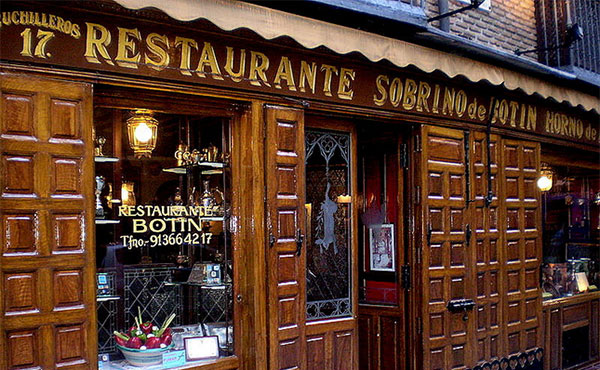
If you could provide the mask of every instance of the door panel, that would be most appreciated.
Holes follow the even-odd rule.
[[[465,313],[451,313],[446,306],[450,301],[473,297],[474,291],[470,276],[472,263],[466,238],[465,227],[469,219],[466,197],[466,186],[465,135],[462,131],[433,127],[424,127],[422,133],[422,176],[424,235],[422,278],[423,294],[423,329],[424,369],[462,369],[472,363],[471,357],[474,351],[472,347],[473,320],[467,320],[473,313],[468,313],[465,320]]]
[[[1,222],[0,299],[3,303],[0,321],[0,348],[6,348],[0,356],[0,368],[43,368],[48,369],[67,366],[71,369],[89,369],[96,365],[95,269],[94,262],[93,160],[91,89],[89,85],[36,78],[21,75],[1,74],[0,97],[0,218]]]
[[[540,160],[540,144],[525,141],[501,140],[502,167],[500,181],[504,188],[505,200],[502,211],[506,215],[503,227],[506,232],[505,241],[506,265],[504,275],[506,298],[503,309],[505,316],[503,320],[506,331],[504,338],[507,348],[506,356],[525,351],[542,345],[541,312],[541,294],[539,274],[541,259],[541,224],[540,193],[536,186]]]
[[[267,255],[268,274],[269,369],[306,369],[305,299],[305,261],[303,240],[305,233],[304,196],[304,123],[302,111],[283,107],[265,106],[266,140],[267,225],[269,232],[269,247]]]
[[[490,136],[489,150],[487,135],[481,132],[474,132],[472,136],[470,161],[472,190],[472,227],[474,238],[472,242],[472,257],[475,262],[475,280],[476,292],[475,296],[476,306],[473,312],[476,330],[476,351],[475,361],[487,361],[499,358],[503,350],[501,331],[504,294],[503,284],[504,272],[502,237],[499,227],[499,201],[498,166],[499,160],[498,137],[494,135]],[[488,169],[491,173],[491,179],[488,178]],[[488,168],[488,154],[491,161]],[[490,197],[486,205],[486,198],[489,194]]]
[[[495,135],[490,135],[488,144],[487,134],[477,132],[465,132],[440,128],[424,127],[422,140],[423,228],[423,281],[423,338],[425,369],[442,369],[468,367],[528,351],[541,345],[541,297],[539,283],[539,271],[541,258],[539,192],[535,186],[539,165],[539,143],[501,139]],[[447,309],[448,301],[468,298],[475,304],[471,312],[450,313]]]

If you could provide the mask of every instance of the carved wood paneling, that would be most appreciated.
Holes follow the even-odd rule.
[[[504,230],[504,243],[506,254],[504,273],[506,296],[503,305],[504,317],[503,321],[507,355],[523,352],[542,345],[541,311],[541,298],[539,278],[539,272],[541,260],[541,222],[540,195],[536,185],[540,160],[540,148],[538,143],[502,139],[501,144],[501,160],[500,183],[503,184],[504,202],[500,205],[505,218],[501,225]]]
[[[93,178],[93,144],[91,140],[92,115],[91,90],[89,85],[16,75],[2,74],[0,85],[0,210],[2,253],[0,257],[0,299],[3,303],[0,315],[0,349],[0,368],[13,369],[36,368],[51,369],[67,366],[71,369],[90,368],[96,360],[95,297]]]
[[[542,345],[541,316],[541,297],[539,285],[539,271],[541,258],[539,192],[535,186],[539,162],[539,144],[528,142],[501,139],[491,134],[489,144],[486,133],[457,131],[440,128],[426,127],[423,131],[422,176],[424,204],[422,208],[424,221],[423,278],[424,287],[423,300],[423,340],[425,368],[434,369],[463,368],[528,351]],[[459,321],[456,314],[450,314],[446,309],[447,301],[461,298],[472,299],[475,303],[474,312],[458,314],[467,320]],[[467,241],[468,235],[462,230],[472,230],[472,235]]]
[[[313,370],[351,370],[357,368],[356,358],[358,358],[357,349],[356,321],[350,318],[331,320],[321,322],[315,321],[308,323],[306,329],[307,352],[302,355],[306,358],[306,369]]]
[[[502,270],[504,265],[502,250],[502,234],[499,228],[499,207],[501,196],[498,181],[498,172],[499,154],[497,149],[499,140],[497,136],[491,134],[489,142],[486,134],[479,132],[474,132],[471,136],[470,151],[471,190],[472,200],[470,213],[473,233],[473,238],[471,246],[473,259],[475,266],[476,292],[475,296],[476,306],[474,310],[476,345],[475,362],[497,360],[502,354],[502,335],[501,337],[503,290]],[[487,174],[489,170],[491,174],[491,181]]]
[[[305,249],[301,240],[305,234],[305,223],[304,208],[305,198],[303,181],[297,181],[304,178],[304,122],[303,111],[281,107],[265,106],[266,145],[267,226],[270,234],[267,260],[268,268],[269,349],[270,369],[306,369],[305,300]]]
[[[423,335],[424,369],[461,369],[471,365],[475,353],[473,331],[475,324],[472,311],[464,320],[464,313],[451,313],[446,306],[449,301],[466,298],[474,299],[476,283],[472,277],[473,272],[472,254],[467,249],[465,226],[470,222],[466,200],[466,185],[465,134],[461,131],[432,127],[424,127],[422,133],[422,176],[424,234],[422,279],[423,293]]]

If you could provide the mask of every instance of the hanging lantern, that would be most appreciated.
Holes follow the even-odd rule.
[[[551,189],[553,184],[553,172],[551,168],[546,164],[542,164],[540,171],[540,175],[537,180],[537,184],[538,188],[542,191],[547,191]]]
[[[158,121],[153,116],[153,111],[146,109],[136,109],[127,121],[127,128],[129,144],[133,150],[136,158],[149,157],[156,146],[157,138]]]

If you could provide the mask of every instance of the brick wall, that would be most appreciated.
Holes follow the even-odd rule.
[[[533,49],[537,47],[537,37],[534,0],[491,0],[491,7],[489,11],[476,9],[457,14],[450,17],[450,32],[454,34],[484,45],[512,53],[517,49]],[[427,0],[426,9],[427,16],[431,17],[439,14],[438,5],[438,0]],[[468,4],[454,0],[449,0],[449,10],[457,9]],[[536,60],[536,53],[523,55],[534,60]],[[439,27],[438,22],[432,22],[433,27]]]

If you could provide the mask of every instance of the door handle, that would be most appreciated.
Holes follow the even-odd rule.
[[[450,312],[455,313],[463,311],[473,310],[475,303],[472,299],[458,299],[456,300],[452,300],[447,303],[447,308]]]
[[[296,255],[299,256],[301,256],[302,251],[302,247],[303,243],[304,235],[302,234],[300,229],[297,230],[296,243],[297,247],[296,251]]]
[[[447,303],[447,308],[450,312],[454,313],[458,313],[463,312],[463,318],[462,316],[463,321],[468,321],[468,312],[474,308],[475,304],[474,300],[468,299],[459,299],[457,300],[452,300]]]

